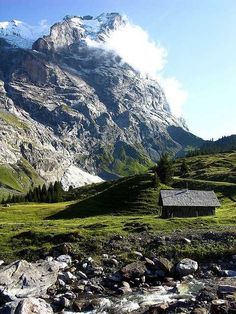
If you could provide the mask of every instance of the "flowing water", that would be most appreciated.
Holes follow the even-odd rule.
[[[101,297],[96,299],[97,303],[97,307],[95,310],[84,312],[80,312],[86,314],[106,314],[110,313],[114,314],[117,313],[122,314],[129,313],[136,310],[148,308],[150,306],[159,304],[164,303],[171,303],[177,301],[175,300],[184,301],[194,299],[198,292],[205,286],[205,282],[194,279],[190,282],[178,283],[177,289],[172,287],[162,286],[155,287],[139,292],[135,292],[124,296],[110,297]],[[74,314],[76,312],[70,312],[68,311],[64,313],[70,314]]]

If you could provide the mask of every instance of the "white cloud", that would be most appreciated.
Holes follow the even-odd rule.
[[[151,40],[148,35],[141,27],[128,23],[124,27],[110,33],[106,41],[107,48],[116,51],[117,54],[121,56],[123,60],[139,71],[144,74],[148,74],[154,76],[155,74],[163,69],[166,63],[166,59],[167,53],[165,49]]]
[[[183,87],[182,85],[176,78],[172,77],[167,78],[159,77],[158,81],[159,81],[165,92],[166,97],[170,105],[172,113],[176,116],[178,117],[182,116],[183,112],[183,107],[186,102],[188,97],[188,93],[187,92]]]
[[[101,47],[106,49],[113,50],[123,59],[123,61],[129,64],[144,75],[149,75],[154,78],[156,78],[163,88],[170,106],[173,114],[181,117],[183,104],[186,102],[187,97],[187,93],[177,79],[173,77],[166,77],[162,74],[167,61],[167,50],[159,44],[151,40],[147,32],[140,27],[127,21],[125,25],[115,30],[108,33],[106,38],[105,43],[101,44],[90,39],[88,39],[88,44],[92,46]]]

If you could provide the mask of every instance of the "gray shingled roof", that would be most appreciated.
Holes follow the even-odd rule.
[[[218,207],[221,205],[220,204],[214,192],[215,191],[206,191],[192,190],[188,190],[184,189],[186,190],[160,190],[163,206],[180,206],[178,207],[185,206],[189,207],[192,206],[213,207]]]

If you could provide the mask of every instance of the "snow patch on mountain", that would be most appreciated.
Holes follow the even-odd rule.
[[[44,20],[40,22],[40,24],[36,26],[32,26],[28,24],[18,20],[11,20],[13,21],[8,21],[0,22],[0,37],[4,38],[7,42],[16,47],[28,49],[31,49],[33,42],[38,38],[49,33],[49,27]]]
[[[63,186],[64,190],[68,190],[71,185],[73,188],[83,186],[88,184],[104,182],[103,181],[99,176],[92,175],[87,172],[84,171],[76,166],[72,165],[64,172],[63,178],[62,176],[61,182]]]

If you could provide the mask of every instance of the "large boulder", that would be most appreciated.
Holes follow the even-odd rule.
[[[182,260],[176,265],[176,270],[177,274],[181,277],[189,275],[195,273],[198,268],[198,263],[192,259],[186,258]]]
[[[60,269],[60,263],[55,261],[45,261],[33,263],[30,263],[24,260],[20,260],[12,263],[0,269],[0,289],[4,294],[5,298],[9,295],[9,299],[13,300],[17,298],[33,297],[37,297],[44,296],[46,293],[48,288],[56,283],[58,274]]]

